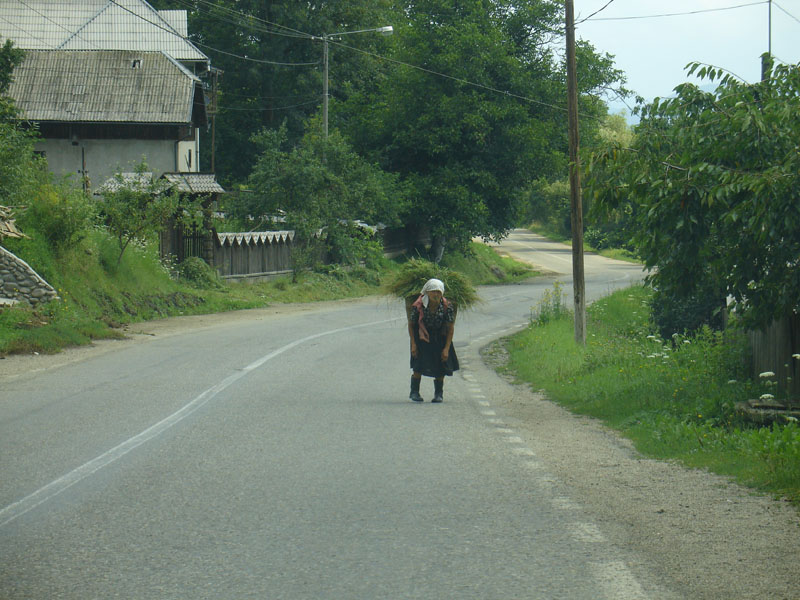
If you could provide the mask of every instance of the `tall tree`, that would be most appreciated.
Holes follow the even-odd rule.
[[[41,162],[33,153],[34,143],[37,137],[37,132],[28,127],[23,127],[18,120],[18,111],[13,102],[6,94],[13,79],[13,69],[24,59],[24,52],[14,46],[9,39],[0,47],[0,204],[13,205],[24,203],[31,189],[41,177]]]
[[[796,149],[800,134],[800,72],[796,65],[776,67],[764,81],[750,85],[718,69],[696,64],[688,71],[720,84],[714,92],[706,92],[691,84],[678,85],[675,98],[655,101],[644,108],[631,148],[613,146],[598,154],[589,166],[589,183],[599,208],[613,211],[626,206],[633,222],[633,239],[647,267],[653,269],[650,277],[664,301],[688,306],[710,296],[714,304],[706,303],[707,319],[724,305],[726,296],[734,297],[738,314],[750,325],[760,326],[800,308],[800,155]]]
[[[411,205],[405,221],[430,228],[435,240],[435,255],[439,255],[446,242],[461,247],[474,236],[499,239],[516,223],[520,194],[532,180],[565,172],[567,160],[566,104],[563,66],[553,50],[562,28],[562,3],[546,0],[420,0],[403,4],[404,22],[395,25],[396,33],[387,76],[377,80],[377,90],[359,89],[348,98],[340,124],[361,151],[377,156],[386,170],[399,174],[410,190]],[[592,115],[606,112],[603,103],[585,96],[586,92],[613,84],[622,77],[606,57],[599,57],[585,44],[580,47],[582,111]]]
[[[156,0],[151,3],[157,8],[188,9],[190,38],[212,59],[212,65],[223,71],[219,81],[218,112],[216,124],[216,170],[221,181],[229,185],[245,183],[260,153],[252,136],[264,128],[276,130],[285,122],[288,139],[294,144],[305,134],[305,120],[319,112],[322,102],[322,45],[318,38],[325,34],[381,26],[389,23],[389,0],[343,0],[306,3],[287,0]],[[359,53],[337,53],[334,47],[330,94],[336,99],[349,82],[367,76],[374,70],[374,61]],[[359,36],[358,43],[361,48],[374,51],[380,48],[380,36]],[[210,159],[210,135],[201,137],[203,167],[207,169]]]
[[[253,139],[262,151],[250,179],[250,183],[254,193],[249,195],[251,204],[241,207],[252,215],[284,213],[290,226],[308,243],[318,231],[323,231],[329,253],[335,262],[350,263],[364,259],[362,249],[352,243],[353,222],[361,220],[373,223],[396,224],[398,213],[402,206],[402,199],[394,177],[358,156],[335,129],[327,138],[322,133],[319,121],[314,120],[303,138],[295,145],[288,143],[285,125],[277,130],[265,129]]]

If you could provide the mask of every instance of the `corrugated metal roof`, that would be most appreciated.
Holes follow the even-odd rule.
[[[94,122],[159,123],[188,124],[192,122],[194,94],[201,92],[199,80],[164,54],[158,52],[108,51],[28,51],[23,61],[14,71],[14,80],[9,88],[8,94],[23,112],[24,118],[34,121]]]
[[[161,176],[173,185],[171,186],[181,192],[196,193],[224,193],[225,191],[215,179],[215,175],[208,173],[165,173]]]
[[[224,193],[224,189],[216,182],[214,173],[165,173],[161,176],[170,184],[167,188],[189,193]],[[116,191],[123,187],[138,190],[145,190],[153,183],[153,172],[125,172],[110,178],[100,187],[100,192],[111,191]]]
[[[105,192],[115,192],[123,188],[132,189],[138,191],[145,191],[153,182],[153,172],[123,172],[116,176],[112,177],[106,180],[99,190],[100,193]]]
[[[13,40],[16,46],[25,49],[120,50],[163,51],[178,60],[209,62],[209,58],[187,39],[186,10],[157,11],[143,0],[0,0],[0,44],[7,39]]]
[[[159,10],[158,13],[161,18],[165,21],[183,37],[188,37],[188,31],[187,10]]]

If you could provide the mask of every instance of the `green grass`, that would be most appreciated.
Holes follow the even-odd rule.
[[[470,248],[470,255],[466,256],[457,253],[446,255],[442,261],[442,265],[448,268],[461,273],[465,276],[475,285],[480,285],[500,283],[512,283],[524,280],[539,274],[528,265],[515,260],[507,256],[501,256],[492,248],[480,243],[471,243]]]
[[[116,242],[97,229],[74,247],[60,253],[54,252],[36,238],[5,241],[7,248],[25,260],[57,290],[60,298],[35,310],[22,306],[0,309],[0,356],[17,353],[53,353],[67,347],[87,344],[96,339],[120,337],[122,324],[172,316],[220,312],[268,306],[272,304],[313,302],[384,294],[384,282],[400,268],[400,262],[385,260],[377,268],[329,266],[315,271],[303,272],[294,284],[290,275],[260,282],[229,283],[221,280],[210,270],[196,264],[183,272],[189,277],[176,277],[174,271],[161,263],[154,246],[135,246],[127,249],[118,268]],[[453,269],[466,269],[468,278],[476,277],[473,285],[514,281],[522,273],[531,276],[531,271],[499,256],[490,249],[478,245],[471,259],[447,257],[457,265]]]
[[[705,331],[693,338],[660,339],[652,333],[648,306],[649,290],[642,286],[617,292],[589,307],[587,318],[587,346],[575,345],[571,314],[542,320],[535,317],[528,329],[507,340],[510,371],[571,411],[600,419],[633,440],[640,451],[652,457],[678,460],[689,466],[705,468],[729,476],[756,489],[787,497],[800,506],[800,427],[793,422],[760,428],[743,421],[735,410],[736,402],[759,396],[763,391],[760,383],[747,380],[745,336],[735,330],[723,334]]]

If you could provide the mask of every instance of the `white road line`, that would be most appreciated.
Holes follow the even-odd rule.
[[[587,522],[577,522],[569,525],[568,528],[571,536],[578,541],[585,543],[602,543],[606,541],[606,538],[595,524]]]
[[[174,413],[140,433],[62,476],[22,499],[7,506],[0,511],[0,528],[58,495],[96,472],[121,458],[129,452],[160,435],[196,411],[221,392],[252,371],[262,366],[268,361],[297,346],[314,339],[355,329],[372,326],[397,320],[393,318],[333,330],[312,335],[292,342],[262,357],[203,392]]]
[[[525,461],[524,466],[532,470],[543,470],[544,466],[540,461],[536,460],[527,460],[529,461]]]
[[[529,448],[523,447],[519,447],[521,448],[516,448],[512,449],[512,453],[516,455],[530,457],[535,456],[535,453]]]
[[[595,577],[604,591],[604,597],[622,600],[647,600],[649,597],[624,562],[620,561],[614,561],[603,563],[593,563],[592,567]]]
[[[482,415],[487,416],[496,416],[496,412],[493,410],[482,410],[481,413]]]
[[[558,496],[551,499],[551,503],[553,506],[555,508],[563,510],[580,510],[580,506],[569,498],[564,496]]]
[[[565,262],[570,263],[572,262],[572,258],[568,259],[558,255],[547,253],[546,254],[546,255],[552,258]]]

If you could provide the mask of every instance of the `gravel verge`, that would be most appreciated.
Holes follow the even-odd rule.
[[[687,468],[676,463],[647,459],[635,450],[631,442],[592,418],[571,414],[525,384],[514,383],[508,376],[495,374],[493,402],[537,456],[544,466],[570,490],[571,499],[583,507],[611,542],[641,558],[649,570],[685,598],[703,600],[762,599],[800,599],[800,513],[786,501],[767,497],[707,471]],[[501,340],[481,353],[488,371],[506,364]]]

